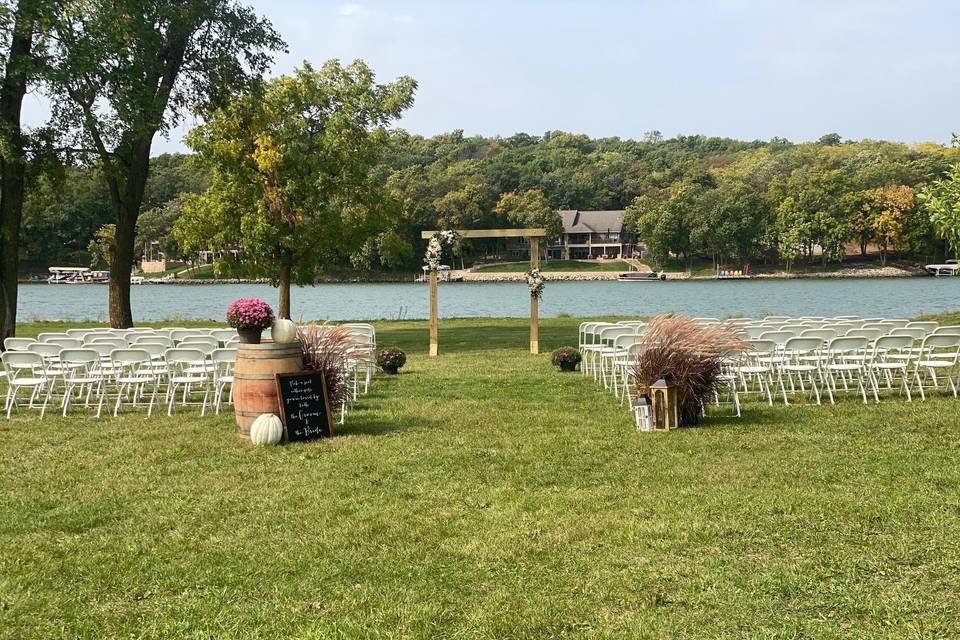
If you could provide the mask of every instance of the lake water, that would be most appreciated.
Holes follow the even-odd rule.
[[[832,316],[853,314],[865,316],[910,317],[926,312],[960,310],[960,278],[930,278],[703,281],[676,281],[641,283],[599,282],[548,282],[540,308],[542,318],[565,314],[588,317],[602,315],[649,316],[664,312],[716,317],[735,315],[758,317],[769,314]],[[422,319],[428,317],[428,286],[420,283],[350,283],[297,287],[291,292],[294,319],[316,320],[389,319]],[[222,285],[144,285],[131,287],[134,318],[140,320],[223,318],[227,305],[238,297],[260,297],[275,305],[277,290],[267,285],[226,284]],[[107,320],[107,285],[67,285],[27,284],[20,287],[18,317],[24,321],[34,319]],[[524,317],[529,315],[529,301],[525,283],[441,283],[439,290],[440,317]]]

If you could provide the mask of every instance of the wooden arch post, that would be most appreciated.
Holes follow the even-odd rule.
[[[530,248],[530,269],[539,268],[539,261],[540,239],[546,236],[546,229],[538,228],[522,229],[455,230],[461,239],[494,238],[513,238],[522,237],[528,240]],[[429,353],[430,357],[436,357],[439,352],[438,338],[439,330],[438,307],[438,280],[436,271],[430,271],[429,284],[429,306],[430,310],[429,329],[430,340]],[[530,354],[539,354],[539,337],[538,324],[539,306],[537,297],[530,296]],[[432,238],[436,231],[422,231],[421,238],[425,240]]]

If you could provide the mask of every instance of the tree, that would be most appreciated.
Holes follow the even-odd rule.
[[[115,225],[111,224],[107,224],[99,228],[95,233],[93,239],[89,242],[88,251],[90,258],[90,267],[93,269],[102,269],[109,266],[111,256],[114,250],[113,246],[115,241],[116,232]]]
[[[546,232],[546,243],[554,242],[563,232],[563,224],[559,212],[550,206],[542,191],[535,189],[521,193],[511,192],[502,194],[499,199],[494,211],[498,214],[505,217],[512,224],[518,225],[522,228],[544,228]]]
[[[225,96],[244,87],[266,70],[272,52],[284,46],[270,24],[234,0],[83,0],[66,6],[53,27],[55,41],[49,77],[54,97],[54,112],[62,126],[73,132],[73,145],[96,158],[108,188],[116,231],[110,259],[109,312],[113,327],[131,327],[130,277],[135,257],[135,235],[149,171],[151,147],[155,134],[168,132],[191,109],[205,111],[222,102]]]
[[[876,240],[881,254],[881,264],[885,266],[890,248],[901,246],[905,239],[904,234],[907,218],[914,208],[915,204],[914,192],[909,186],[890,186],[869,190],[864,193],[864,199],[863,210],[866,214],[869,221],[873,236]]]
[[[202,195],[184,195],[184,213],[176,225],[175,234],[188,252],[208,247],[225,251],[236,250],[235,259],[219,262],[217,269],[233,268],[271,278],[279,287],[279,317],[290,318],[290,285],[314,283],[320,262],[339,251],[353,250],[382,226],[377,205],[383,198],[381,186],[371,172],[387,143],[386,126],[412,104],[416,82],[407,76],[388,84],[375,84],[373,71],[360,60],[345,67],[333,59],[317,71],[307,63],[291,75],[271,80],[259,91],[243,94],[212,114],[206,123],[188,134],[188,142],[211,172],[211,187]]]
[[[23,99],[31,85],[36,81],[42,68],[42,51],[37,51],[36,43],[56,3],[42,0],[21,0],[15,3],[3,2],[0,6],[0,29],[4,50],[2,58],[3,74],[0,80],[0,341],[15,334],[18,286],[19,246],[28,163],[28,138],[21,125],[21,116]]]
[[[938,236],[946,241],[955,258],[960,256],[960,163],[952,166],[944,176],[925,187],[918,196],[925,210],[928,214]]]
[[[836,146],[841,144],[842,140],[841,136],[837,133],[828,133],[821,136],[818,140],[818,144],[825,146]]]

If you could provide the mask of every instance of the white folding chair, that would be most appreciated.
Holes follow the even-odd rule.
[[[59,360],[64,369],[64,390],[61,405],[63,417],[67,415],[73,395],[77,393],[77,398],[84,398],[84,407],[90,408],[91,396],[95,394],[97,405],[96,417],[100,417],[104,400],[106,377],[101,366],[101,356],[96,350],[79,348],[61,350]]]
[[[879,391],[881,376],[886,383],[887,389],[892,390],[895,379],[899,378],[901,393],[905,393],[908,401],[912,401],[909,380],[909,364],[914,342],[911,336],[890,335],[877,338],[873,346],[871,356],[865,364],[875,401],[879,403]],[[897,357],[904,353],[907,357]]]
[[[45,360],[41,354],[28,351],[6,351],[1,355],[7,382],[7,388],[5,404],[6,417],[10,418],[13,407],[17,405],[17,396],[21,389],[29,389],[31,393],[27,408],[36,408],[36,402],[41,395],[44,400],[40,408],[40,417],[43,417],[52,392],[52,380],[47,376]]]
[[[834,395],[840,391],[837,385],[837,377],[841,381],[844,391],[849,391],[851,383],[856,382],[864,403],[867,403],[865,383],[864,356],[868,347],[868,338],[852,336],[835,338],[830,341],[823,353],[823,361],[821,365],[821,373],[831,404],[835,403]]]
[[[215,413],[219,415],[224,393],[229,387],[229,392],[227,396],[229,403],[232,403],[232,395],[234,376],[234,367],[237,360],[237,350],[222,348],[214,351],[211,356],[213,372]]]
[[[117,397],[114,409],[113,416],[117,416],[124,401],[129,405],[135,407],[142,404],[149,387],[150,398],[147,404],[147,417],[151,416],[152,408],[155,403],[160,381],[160,375],[153,365],[151,354],[145,349],[131,347],[113,350],[110,357],[113,365],[113,377],[116,385]]]
[[[789,382],[791,393],[795,393],[798,384],[801,392],[806,392],[805,382],[810,385],[810,391],[819,406],[821,402],[817,381],[820,376],[819,361],[820,353],[823,347],[823,341],[816,337],[791,337],[785,343],[782,351],[783,361],[778,367],[778,385],[785,404],[789,404],[786,383]]]
[[[165,358],[168,367],[167,376],[168,387],[167,392],[168,415],[172,415],[173,407],[175,403],[178,390],[182,393],[181,405],[197,404],[201,405],[201,416],[204,415],[209,397],[211,378],[211,367],[204,352],[198,349],[190,348],[174,348],[166,351]],[[190,403],[190,395],[196,391],[203,391],[202,401]]]
[[[941,386],[940,382],[941,376],[948,384],[953,396],[958,397],[957,384],[954,380],[960,353],[960,334],[932,334],[925,337],[921,345],[914,364],[914,371],[913,380],[919,390],[922,399],[927,398],[924,389],[940,390]]]

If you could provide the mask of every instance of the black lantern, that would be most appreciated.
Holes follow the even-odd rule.
[[[677,389],[670,376],[665,375],[653,383],[650,387],[650,393],[652,401],[653,425],[654,431],[668,431],[679,426],[677,393]]]

